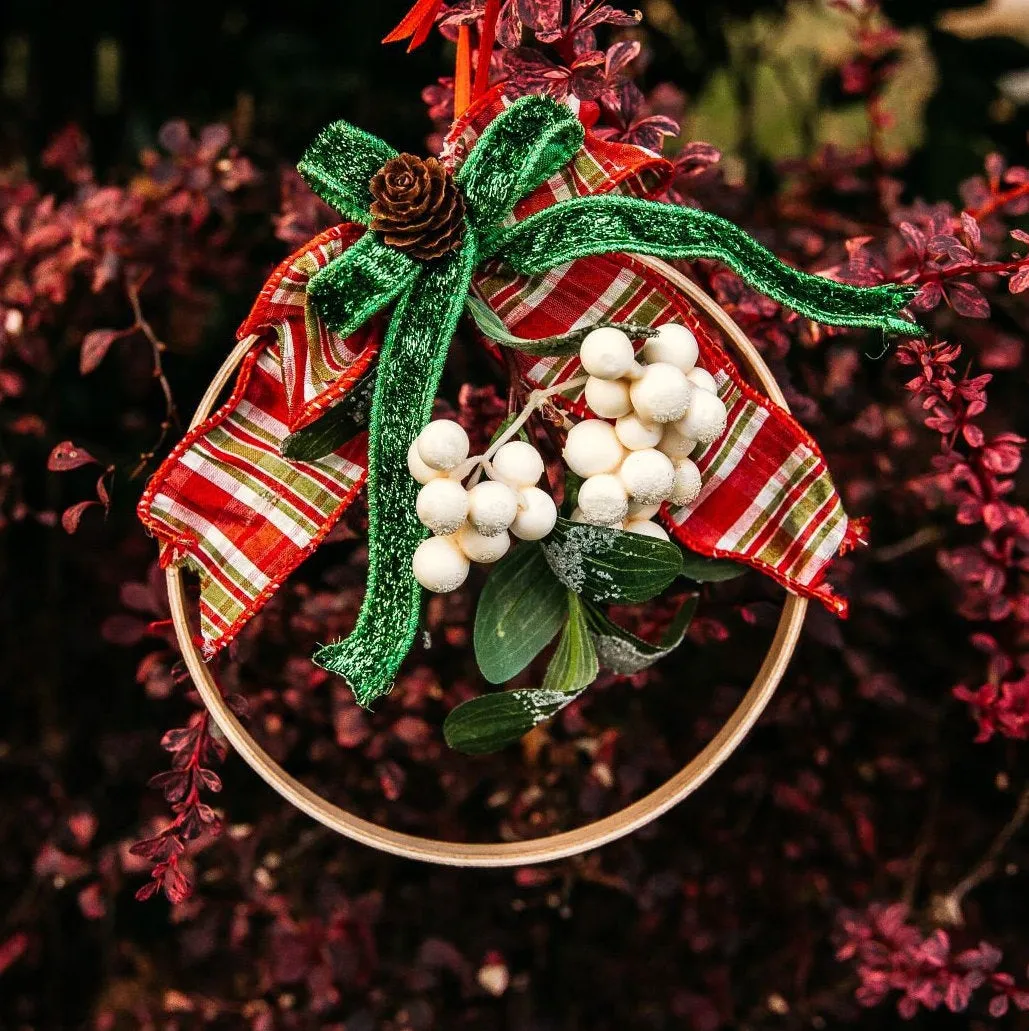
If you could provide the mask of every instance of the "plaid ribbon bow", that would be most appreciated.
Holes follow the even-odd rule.
[[[713,258],[724,262],[753,287],[806,316],[828,324],[876,327],[910,335],[918,328],[899,314],[911,291],[892,285],[862,289],[802,273],[785,265],[735,225],[710,213],[611,193],[575,195],[515,218],[514,209],[571,163],[584,144],[584,129],[570,109],[543,96],[528,96],[502,108],[473,141],[454,179],[466,202],[462,247],[443,259],[423,263],[386,244],[375,231],[353,229],[349,248],[325,252],[308,273],[307,293],[325,324],[340,340],[364,331],[376,315],[391,310],[379,358],[368,428],[369,575],[365,599],[354,630],[347,639],[321,648],[314,659],[326,668],[345,677],[360,702],[366,705],[388,690],[418,631],[421,591],[411,572],[412,555],[426,532],[415,515],[417,485],[407,471],[406,451],[429,419],[447,353],[473,282],[488,283],[487,271],[506,266],[520,276],[538,276],[582,259],[609,254],[646,254],[675,259]],[[372,224],[370,180],[397,153],[382,141],[343,121],[327,128],[304,156],[299,168],[315,192],[359,226]],[[795,482],[782,491],[769,479],[770,501],[781,504],[797,490]],[[151,511],[158,494],[156,485],[142,505],[145,521],[157,530]],[[289,394],[289,369],[283,360],[283,385]],[[370,355],[353,364],[366,369]],[[325,392],[339,397],[339,383]],[[353,369],[339,379],[354,382]],[[791,586],[789,575],[775,577]]]

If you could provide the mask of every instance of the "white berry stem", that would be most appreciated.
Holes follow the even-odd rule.
[[[515,437],[535,411],[539,408],[551,397],[585,385],[588,377],[583,376],[543,389],[535,389],[529,395],[525,407],[483,455],[472,457],[450,472],[451,477],[462,481],[472,473],[469,487],[476,485],[484,470],[492,477],[491,458],[504,444]]]

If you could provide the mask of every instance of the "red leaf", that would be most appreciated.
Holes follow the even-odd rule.
[[[28,944],[28,936],[23,932],[17,932],[0,945],[0,974],[21,957],[26,951]]]
[[[978,250],[981,245],[981,231],[978,223],[974,217],[967,212],[962,212],[960,217],[964,231],[970,247],[974,250]]]
[[[85,375],[95,370],[102,361],[113,342],[118,339],[121,334],[114,330],[108,329],[102,329],[90,332],[85,337],[81,346],[79,367],[81,374]]]
[[[1029,289],[1029,265],[1026,265],[1011,276],[1008,282],[1008,289],[1013,295]]]
[[[140,902],[145,901],[154,896],[161,886],[161,882],[155,879],[150,881],[135,893],[135,900]]]
[[[106,914],[106,906],[99,883],[93,883],[79,892],[78,899],[80,909],[86,918],[94,920],[103,918]]]
[[[128,614],[120,613],[108,617],[101,625],[101,636],[109,643],[121,646],[131,646],[136,644],[146,635],[147,625],[144,621]]]
[[[110,505],[110,496],[104,480],[106,476],[102,475],[97,481],[96,490],[97,496],[106,510]]]
[[[47,466],[50,471],[63,472],[73,470],[90,463],[99,464],[98,460],[85,449],[77,446],[72,441],[66,441],[55,446],[48,459]]]
[[[925,236],[919,229],[909,222],[901,222],[898,227],[899,231],[916,255],[921,256],[925,253],[927,241]]]
[[[982,292],[975,286],[969,283],[955,282],[947,285],[947,295],[954,310],[957,314],[972,318],[988,318],[990,314],[990,306]]]
[[[98,501],[87,500],[76,504],[70,507],[64,511],[61,517],[61,523],[66,532],[73,535],[77,530],[82,517],[86,510],[93,506],[101,507]]]

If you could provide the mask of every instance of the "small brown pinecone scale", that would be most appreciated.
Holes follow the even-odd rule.
[[[387,162],[369,183],[373,200],[371,229],[382,234],[384,242],[422,261],[436,260],[458,249],[463,239],[465,202],[451,175],[436,158],[423,159],[409,154],[402,154]]]

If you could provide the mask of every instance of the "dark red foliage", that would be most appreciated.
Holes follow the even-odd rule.
[[[131,847],[130,852],[154,864],[150,882],[137,891],[136,898],[142,901],[162,890],[172,904],[184,903],[192,894],[193,884],[181,865],[187,846],[203,834],[217,836],[223,827],[215,810],[201,800],[201,791],[219,793],[223,786],[218,775],[205,764],[224,760],[227,749],[223,741],[214,736],[211,718],[206,711],[194,713],[186,727],[168,731],[161,740],[162,747],[172,755],[171,769],[150,779],[149,786],[161,790],[175,815],[174,820],[156,836],[139,841]]]
[[[101,173],[92,166],[90,139],[74,126],[0,174],[0,515],[5,701],[0,763],[10,804],[0,808],[0,1026],[271,1030],[677,1028],[698,1031],[917,1026],[984,1028],[992,1017],[1023,1028],[1029,995],[1025,902],[1029,641],[1024,393],[1029,312],[1029,169],[967,140],[961,193],[919,200],[918,157],[891,149],[889,93],[907,36],[869,0],[834,2],[852,40],[817,71],[819,95],[865,115],[868,136],[856,146],[816,142],[788,162],[756,157],[746,133],[727,161],[711,143],[683,138],[700,85],[690,62],[716,64],[741,92],[754,84],[736,50],[690,51],[690,37],[741,11],[649,4],[642,25],[626,3],[504,0],[490,80],[571,99],[597,134],[667,152],[677,172],[666,199],[729,215],[796,266],[860,284],[914,283],[924,337],[904,343],[812,324],[747,289],[733,273],[706,261],[687,268],[747,332],[771,366],[793,410],[820,442],[850,512],[871,518],[870,545],[841,559],[833,575],[853,600],[849,623],[813,611],[788,677],[746,743],[694,798],[621,844],[548,867],[474,873],[395,862],[338,839],[283,803],[228,750],[189,684],[172,632],[163,572],[132,512],[145,476],[176,441],[269,268],[336,218],[288,168],[298,156],[265,136],[260,113],[238,144],[226,127],[168,122],[134,163]],[[729,717],[767,648],[781,605],[781,593],[755,575],[703,587],[701,610],[676,658],[630,679],[607,675],[555,722],[499,756],[471,760],[448,751],[439,728],[452,706],[487,689],[472,660],[473,607],[481,582],[425,606],[425,640],[374,713],[358,707],[345,684],[310,664],[313,647],[349,632],[364,592],[366,515],[358,506],[212,669],[233,707],[272,757],[314,790],[385,826],[452,840],[513,840],[566,830],[636,800],[699,752]],[[506,370],[463,327],[447,370],[444,407],[482,446],[520,397],[506,395]],[[441,4],[442,55],[465,23],[476,45],[485,0]],[[453,80],[445,75],[423,90],[436,146],[453,115]],[[633,632],[656,641],[679,599],[615,614]],[[325,117],[359,117],[394,67],[384,59],[381,79]],[[368,127],[400,145],[393,135],[393,109]]]
[[[948,932],[938,928],[926,936],[910,923],[908,908],[900,903],[889,906],[873,905],[862,913],[843,913],[838,938],[837,959],[855,962],[860,980],[856,998],[863,1007],[878,1006],[894,992],[901,992],[896,1008],[902,1017],[913,1018],[921,1007],[932,1011],[942,1006],[954,1013],[965,1012],[978,989],[989,996],[988,1011],[992,1017],[1003,1016],[1011,1006],[1019,1010],[1029,1010],[1029,981],[1019,987],[1015,976],[996,970],[1003,957],[1001,951],[984,942],[975,947],[955,952]]]

